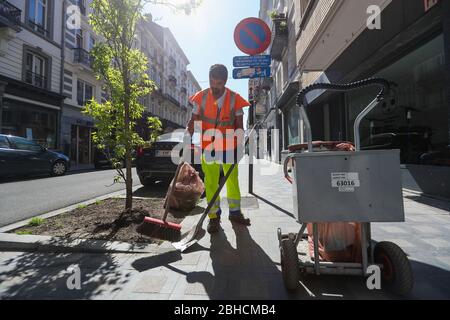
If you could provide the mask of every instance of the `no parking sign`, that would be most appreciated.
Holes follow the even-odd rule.
[[[238,48],[243,52],[250,55],[257,55],[262,53],[270,46],[272,34],[270,29],[266,23],[262,20],[257,18],[246,18],[239,23],[236,28],[234,34],[234,40]]]

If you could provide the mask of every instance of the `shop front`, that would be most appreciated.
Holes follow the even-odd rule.
[[[0,133],[22,137],[38,143],[47,148],[57,150],[59,142],[58,137],[61,102],[63,97],[56,93],[30,85],[26,83],[0,75]]]
[[[407,183],[405,187],[432,195],[444,196],[450,198],[450,113],[450,65],[448,48],[450,43],[450,14],[449,9],[442,8],[449,3],[441,2],[426,12],[421,1],[393,2],[384,10],[381,18],[385,27],[377,31],[366,30],[347,48],[325,72],[331,83],[347,83],[373,77],[382,77],[393,83],[390,95],[372,111],[361,124],[362,147],[367,150],[382,149],[399,149],[405,175],[411,183]],[[376,96],[380,89],[371,87],[346,93],[324,94],[313,102],[315,106],[310,108],[322,113],[323,117],[322,126],[323,130],[314,132],[313,125],[313,139],[354,140],[354,123],[357,116]]]
[[[80,108],[65,105],[62,114],[62,136],[61,138],[63,151],[69,156],[73,165],[90,165],[94,163],[94,144],[92,140],[92,134],[94,131],[94,124],[91,118],[81,113]]]
[[[56,149],[57,145],[57,128],[58,110],[43,107],[7,98],[3,98],[2,117],[2,128],[1,133],[16,136],[23,137],[36,142],[50,149]]]
[[[446,95],[447,85],[445,74],[444,36],[440,34],[401,58],[392,64],[374,74],[375,77],[381,77],[393,82],[394,86],[388,99],[370,113],[362,125],[361,135],[364,146],[376,148],[383,146],[400,149],[402,164],[433,164],[433,158],[429,155],[445,149],[449,144],[448,104]],[[357,116],[376,94],[377,88],[348,93],[347,97],[349,125],[353,124]],[[353,131],[349,130],[351,139],[353,139]]]

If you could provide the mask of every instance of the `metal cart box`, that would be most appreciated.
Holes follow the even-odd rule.
[[[404,222],[405,218],[402,191],[400,161],[400,150],[378,150],[376,151],[300,153],[293,156],[294,162],[294,179],[293,190],[294,206],[299,222],[303,223],[322,222]]]

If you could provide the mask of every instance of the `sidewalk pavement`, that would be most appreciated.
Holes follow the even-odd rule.
[[[164,246],[158,254],[53,254],[8,252],[0,253],[0,299],[174,299],[178,300],[191,299],[314,299],[396,299],[383,291],[369,291],[365,286],[365,281],[360,277],[312,276],[305,278],[302,285],[296,293],[290,294],[284,288],[282,280],[277,235],[277,228],[282,228],[283,232],[298,232],[299,226],[293,214],[292,192],[291,187],[284,178],[281,166],[263,161],[255,167],[254,195],[248,195],[248,167],[240,164],[241,189],[245,214],[252,218],[251,228],[233,227],[224,214],[222,225],[225,231],[213,237],[206,235],[188,254],[181,254]],[[373,224],[373,238],[378,241],[393,241],[403,248],[409,256],[415,276],[415,287],[410,299],[449,299],[450,293],[450,203],[423,197],[410,193],[404,193],[406,222],[398,224]],[[67,269],[74,264],[80,268],[81,290],[68,290],[67,282],[72,273]],[[222,198],[226,214],[226,202]]]

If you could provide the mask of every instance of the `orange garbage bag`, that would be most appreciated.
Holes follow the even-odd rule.
[[[166,197],[165,206],[168,204],[170,209],[172,209],[184,212],[189,212],[194,209],[205,190],[205,186],[198,173],[191,165],[185,163],[181,167],[177,181],[172,181],[171,183]],[[170,197],[172,187],[175,186],[172,194]]]
[[[318,223],[319,249],[319,257],[321,261],[330,262],[353,262],[357,263],[362,261],[362,254],[360,233],[361,223]],[[308,239],[309,249],[311,257],[314,257],[313,225],[308,223],[307,228],[309,235]]]

